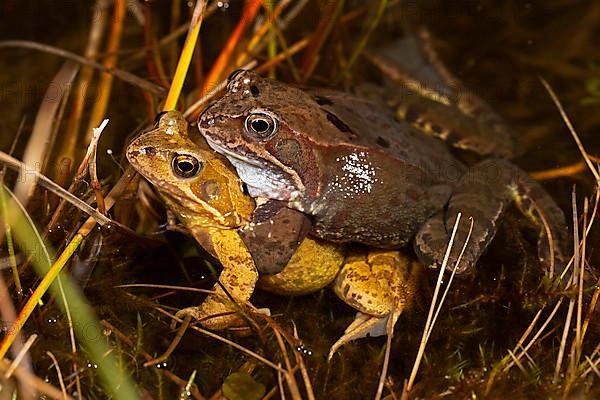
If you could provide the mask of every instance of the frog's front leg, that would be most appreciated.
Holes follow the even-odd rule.
[[[388,318],[392,318],[391,325],[393,327],[401,313],[411,305],[415,292],[420,268],[420,264],[412,261],[404,255],[397,251],[379,250],[372,250],[368,254],[360,253],[350,255],[346,258],[345,263],[333,284],[334,291],[342,300],[355,309],[359,311],[354,322],[347,328],[344,334],[331,348],[329,355],[329,360],[339,348],[350,341],[367,336],[381,336],[387,333]]]
[[[217,330],[248,325],[237,313],[240,309],[240,305],[246,303],[252,295],[258,279],[258,272],[254,264],[252,257],[236,230],[224,229],[209,229],[207,235],[210,239],[209,251],[221,262],[223,268],[217,283],[213,286],[214,293],[208,295],[200,306],[187,308],[180,311],[177,316],[190,314],[201,322],[204,327]]]
[[[469,216],[474,221],[470,239],[455,273],[463,273],[469,271],[485,250],[495,235],[499,220],[511,202],[515,202],[521,212],[539,228],[538,250],[541,263],[549,268],[553,263],[555,269],[559,271],[564,267],[567,239],[567,227],[564,214],[545,190],[526,173],[508,161],[497,159],[490,159],[477,164],[461,178],[450,199],[447,209],[439,212],[427,221],[416,236],[414,244],[416,252],[425,265],[441,266],[458,213],[462,213],[462,219],[459,225],[447,267],[452,270],[467,238],[470,227]]]

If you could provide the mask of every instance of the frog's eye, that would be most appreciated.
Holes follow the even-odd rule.
[[[179,154],[174,157],[172,161],[172,169],[175,175],[181,178],[192,178],[196,176],[200,171],[202,167],[202,163],[196,158],[190,155],[185,155]]]
[[[244,125],[246,132],[251,135],[263,140],[269,139],[277,132],[279,125],[278,119],[270,113],[260,111],[251,113],[246,119]]]

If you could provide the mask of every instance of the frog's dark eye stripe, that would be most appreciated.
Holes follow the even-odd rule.
[[[193,178],[199,173],[202,168],[202,163],[196,158],[190,155],[180,154],[176,154],[172,160],[172,170],[175,175],[181,178]]]
[[[253,137],[263,140],[269,140],[277,132],[279,125],[278,119],[273,115],[269,113],[261,111],[250,113],[246,119],[244,125],[246,132]]]

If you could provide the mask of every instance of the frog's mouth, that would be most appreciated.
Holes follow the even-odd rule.
[[[233,151],[206,137],[207,142],[212,149],[223,155],[229,160],[236,170],[239,177],[246,185],[249,193],[251,197],[265,197],[271,199],[283,201],[294,201],[300,196],[300,192],[294,184],[292,179],[283,171],[268,161],[245,156]]]

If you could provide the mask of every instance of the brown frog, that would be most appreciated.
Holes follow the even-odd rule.
[[[196,130],[188,130],[188,124],[179,112],[171,111],[161,115],[156,128],[138,137],[128,146],[127,157],[133,167],[145,177],[158,191],[169,209],[173,211],[187,229],[201,245],[222,263],[223,269],[214,290],[201,305],[183,310],[181,314],[191,314],[209,328],[221,329],[243,325],[243,320],[234,314],[239,308],[234,304],[248,301],[257,283],[264,289],[280,294],[295,295],[316,291],[333,282],[334,291],[340,298],[359,312],[357,319],[332,348],[332,353],[343,344],[360,336],[381,334],[389,316],[394,323],[401,312],[409,306],[414,295],[418,266],[396,251],[377,250],[370,252],[354,252],[346,257],[342,246],[314,238],[305,238],[282,271],[273,275],[259,276],[253,256],[241,237],[242,231],[253,229],[252,216],[255,206],[253,199],[243,192],[241,182],[225,158],[211,151]]]
[[[423,264],[440,266],[458,212],[474,221],[471,237],[456,273],[469,272],[494,237],[498,221],[512,201],[539,229],[538,251],[542,264],[562,266],[567,227],[563,213],[542,187],[519,168],[502,158],[513,154],[517,146],[508,126],[486,105],[464,89],[448,71],[438,68],[437,81],[445,83],[444,89],[460,91],[456,95],[436,91],[409,68],[403,68],[403,81],[413,100],[420,96],[426,102],[406,102],[403,113],[404,121],[395,119],[393,113],[381,105],[351,94],[329,90],[302,89],[262,77],[252,71],[238,70],[231,75],[224,96],[207,108],[198,119],[199,130],[212,148],[229,159],[248,188],[251,197],[284,200],[288,206],[311,216],[314,222],[313,234],[324,239],[341,242],[358,242],[383,248],[398,248],[411,240]],[[472,148],[489,158],[468,168],[459,161],[439,138],[446,139],[457,147]],[[459,226],[457,242],[462,244],[468,235],[469,223]],[[447,266],[451,270],[456,262],[461,245],[456,247]],[[423,112],[416,115],[409,106],[419,106]],[[429,105],[445,112],[428,113]],[[425,75],[433,75],[432,68]]]

